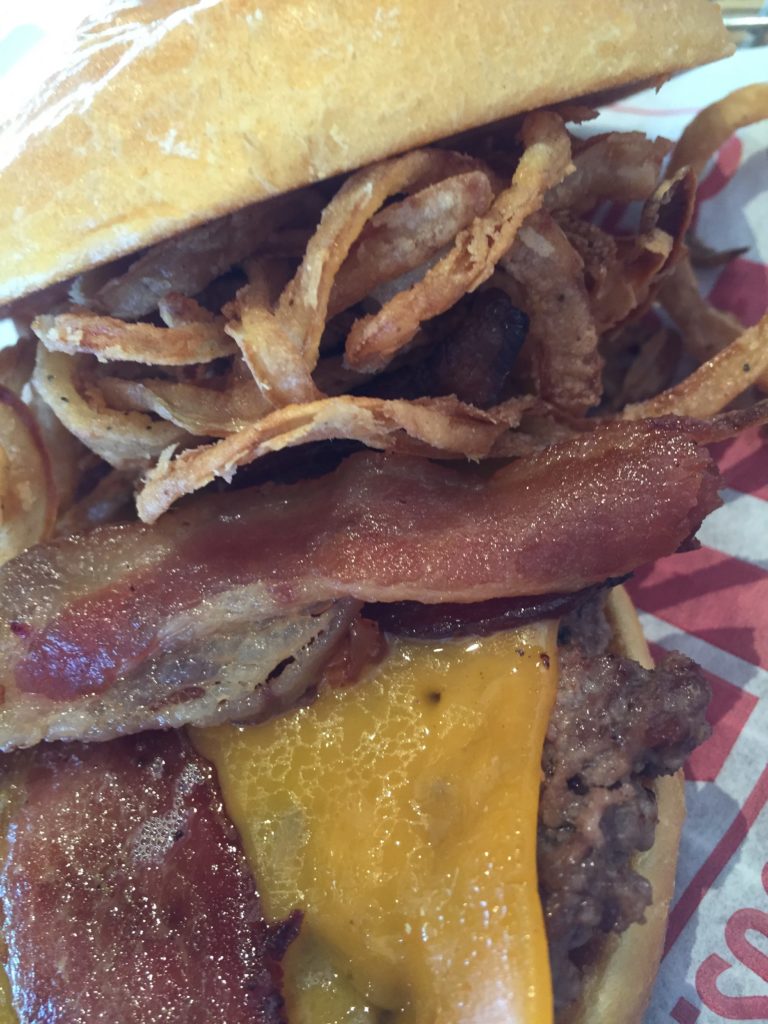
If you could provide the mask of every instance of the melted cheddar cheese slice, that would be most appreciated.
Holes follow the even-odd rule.
[[[305,912],[301,935],[285,958],[287,1013],[291,1024],[547,1024],[552,1014],[547,948],[536,882],[536,828],[542,745],[556,690],[556,628],[553,623],[479,639],[437,644],[399,642],[370,678],[351,688],[324,691],[314,704],[261,725],[195,731],[195,743],[217,766],[226,805],[241,835],[269,916],[282,917],[298,906]]]

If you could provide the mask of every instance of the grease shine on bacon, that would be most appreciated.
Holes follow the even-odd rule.
[[[367,452],[351,457],[333,473],[319,479],[199,499],[153,524],[109,527],[28,551],[0,571],[0,681],[5,693],[0,715],[0,747],[10,749],[47,739],[108,738],[122,732],[266,713],[280,705],[273,690],[284,682],[291,699],[312,682],[311,671],[347,625],[359,602],[469,603],[502,597],[576,591],[630,571],[685,544],[718,501],[716,469],[691,422],[667,420],[609,425],[488,474]],[[295,656],[286,670],[274,679],[276,668]]]
[[[268,925],[262,916],[259,897],[234,828],[224,811],[212,767],[193,751],[180,733],[167,732],[120,739],[108,744],[40,747],[14,762],[8,823],[8,848],[0,870],[0,901],[4,913],[3,936],[7,948],[6,965],[20,1024],[47,1021],[74,1024],[140,1021],[144,1024],[206,1024],[212,1020],[236,1024],[283,1024],[280,959],[300,926],[298,914],[277,925]]]

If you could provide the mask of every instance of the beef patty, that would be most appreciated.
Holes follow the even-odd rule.
[[[582,981],[580,965],[594,957],[596,946],[606,933],[622,931],[642,918],[652,898],[650,883],[631,867],[634,855],[652,847],[658,815],[651,779],[678,771],[688,753],[709,734],[705,715],[710,689],[697,665],[681,654],[667,654],[653,671],[609,652],[610,634],[600,603],[596,599],[563,621],[559,638],[560,678],[558,694],[543,750],[543,775],[538,834],[539,884],[548,938],[557,1014],[580,995]]]

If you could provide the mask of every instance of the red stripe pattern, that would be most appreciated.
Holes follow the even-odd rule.
[[[764,739],[768,725],[768,695],[764,696],[768,658],[768,569],[757,557],[753,563],[705,546],[695,551],[671,557],[636,575],[629,588],[638,607],[670,627],[670,636],[652,650],[656,656],[673,644],[676,632],[703,640],[700,658],[704,666],[722,651],[741,669],[728,679],[728,657],[720,658],[718,672],[707,671],[713,694],[709,715],[713,730],[711,738],[693,754],[686,768],[689,815],[698,828],[685,834],[680,855],[696,868],[692,876],[683,867],[681,873],[687,879],[672,908],[658,988],[646,1024],[711,1024],[734,1020],[768,1020],[768,957],[764,952],[768,929],[768,868],[764,880],[760,872],[768,852],[768,745]],[[716,447],[715,453],[728,489],[768,503],[768,445],[756,430]]]
[[[652,567],[638,573],[630,585],[630,592],[639,608],[656,616],[685,632],[699,637],[716,647],[757,666],[768,666],[768,575],[763,568],[703,547],[698,550],[662,560]]]
[[[670,558],[635,577],[630,589],[638,607],[648,614],[648,630],[663,649],[680,647],[701,662],[712,683],[712,738],[695,753],[687,767],[688,828],[684,832],[678,877],[680,889],[671,914],[666,953],[645,1024],[712,1024],[735,1020],[768,1021],[768,595],[768,560],[765,553],[768,493],[768,443],[756,430],[714,448],[730,498],[726,515],[704,534],[713,546]],[[756,323],[768,308],[768,199],[764,175],[768,135],[767,121],[729,138],[702,174],[695,224],[696,238],[716,249],[750,247],[737,258],[702,273],[702,285],[716,306],[736,314],[746,325]],[[602,113],[596,131],[637,130],[674,137],[690,119],[685,108],[701,109],[734,89],[765,79],[765,50],[741,49],[733,59],[674,78],[658,96],[649,90]]]

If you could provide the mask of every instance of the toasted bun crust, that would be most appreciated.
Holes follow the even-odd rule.
[[[414,0],[387,5],[378,0],[335,0],[324,3],[278,0],[104,0],[104,13],[82,26],[79,45],[33,103],[0,136],[0,304],[260,199],[518,112],[631,82],[657,77],[726,55],[731,48],[716,5],[704,0],[555,0],[542,5],[525,0]]]
[[[589,973],[581,1003],[567,1019],[567,1024],[641,1024],[652,991],[663,949],[669,905],[673,895],[678,850],[685,811],[683,775],[681,771],[676,776],[658,779],[655,785],[659,818],[654,846],[637,859],[637,870],[652,883],[653,902],[646,912],[646,922],[631,927],[621,935],[609,938],[601,959]],[[653,662],[632,602],[624,589],[620,587],[614,589],[608,602],[608,614],[613,627],[618,651],[650,668]]]

